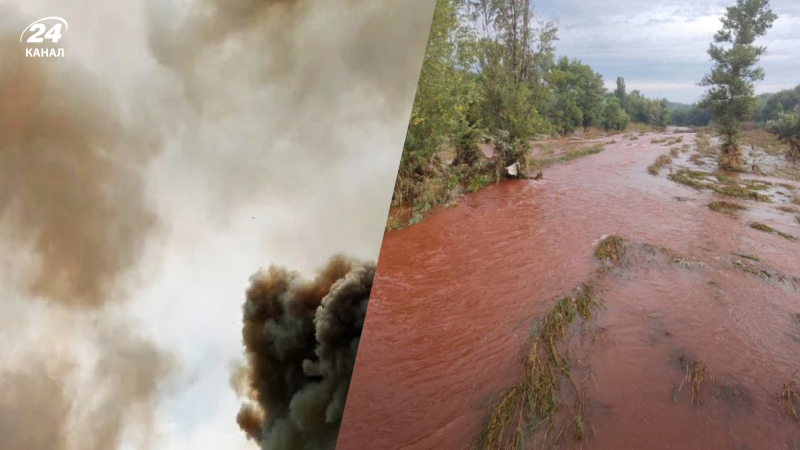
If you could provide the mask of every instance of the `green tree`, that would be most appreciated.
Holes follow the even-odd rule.
[[[629,117],[628,115],[621,106],[617,96],[615,96],[605,98],[602,117],[602,126],[607,131],[622,131],[627,128],[629,121]]]
[[[537,134],[548,131],[548,125],[541,115],[541,105],[536,98],[547,97],[542,91],[542,73],[548,66],[547,56],[552,54],[556,28],[551,22],[538,29],[534,27],[533,14],[529,3],[517,0],[476,0],[469,3],[478,37],[476,48],[476,65],[479,72],[480,87],[484,122],[495,136],[504,135],[511,141],[524,141]]]
[[[702,78],[700,86],[710,87],[702,99],[699,106],[710,111],[714,117],[719,130],[723,137],[722,148],[719,158],[719,168],[724,169],[737,169],[743,164],[738,142],[741,122],[751,115],[755,107],[754,82],[764,79],[764,70],[756,66],[761,56],[765,54],[766,47],[753,45],[756,39],[766,34],[777,17],[770,8],[768,0],[737,0],[736,6],[728,7],[725,16],[721,19],[722,27],[714,37],[714,41],[710,46],[708,52],[713,62],[711,72]]]
[[[783,113],[775,120],[768,122],[767,130],[776,135],[778,139],[789,144],[790,148],[790,155],[796,158],[800,158],[800,106],[797,106],[793,113]]]
[[[588,65],[578,63],[572,67],[576,72],[578,80],[579,95],[578,100],[578,107],[581,109],[583,130],[587,132],[590,127],[600,125],[602,119],[604,103],[603,98],[606,92],[603,81],[602,75],[593,71]]]
[[[468,31],[459,18],[461,0],[437,0],[428,41],[409,122],[394,193],[394,202],[402,202],[415,177],[421,176],[442,146],[454,143],[461,146],[469,146],[469,137],[474,136],[475,121],[468,120],[469,107],[474,101],[475,89],[470,88],[469,83],[473,83],[465,67],[469,62],[462,52],[468,48]]]
[[[583,123],[583,112],[579,106],[580,92],[580,79],[577,68],[578,62],[574,61],[570,62],[567,57],[561,57],[548,76],[548,81],[553,91],[553,104],[551,113],[553,124],[557,132],[564,135],[574,132],[575,128]]]
[[[614,96],[618,99],[620,106],[627,111],[628,109],[626,87],[624,78],[618,77],[616,81],[616,88],[614,92]]]

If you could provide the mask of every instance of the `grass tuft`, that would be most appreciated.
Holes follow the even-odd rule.
[[[714,182],[706,177],[714,175],[705,172],[697,171],[693,171],[684,169],[673,174],[667,175],[669,179],[675,182],[686,185],[698,190],[702,190],[707,189],[728,196],[770,203],[771,199],[767,196],[749,188],[745,185],[740,184],[735,180],[723,177],[720,178],[727,181],[719,181],[721,179],[715,177],[719,182]]]
[[[619,236],[615,235],[611,235],[602,240],[598,245],[594,253],[594,257],[603,261],[607,260],[618,261],[624,252],[624,240]]]
[[[596,154],[602,152],[605,144],[601,143],[586,148],[571,150],[560,156],[552,158],[547,158],[539,160],[540,167],[542,167],[558,163],[566,162],[586,156]]]
[[[748,225],[752,228],[761,231],[769,233],[776,234],[788,240],[795,241],[799,239],[794,236],[788,234],[774,229],[764,224],[757,222],[753,222]]]
[[[530,347],[525,356],[520,380],[517,384],[505,390],[498,401],[493,405],[491,413],[478,439],[472,447],[473,450],[498,450],[514,448],[525,448],[524,438],[526,433],[545,427],[545,438],[554,425],[556,411],[561,402],[559,391],[563,379],[568,380],[571,385],[575,386],[570,377],[567,357],[559,348],[559,343],[566,339],[569,326],[579,317],[589,321],[592,317],[592,311],[597,305],[592,287],[584,283],[574,295],[561,298],[545,316],[542,327],[538,333],[532,337]],[[584,434],[583,405],[579,395],[578,413],[573,420],[575,437],[580,440]],[[516,423],[516,427],[512,434],[510,427]]]
[[[721,213],[731,215],[736,215],[737,212],[748,209],[746,207],[738,204],[724,201],[716,201],[707,205],[710,210]]]
[[[671,155],[661,155],[656,159],[654,163],[647,167],[647,171],[652,175],[658,175],[661,169],[667,165],[671,164],[672,160]]]
[[[798,413],[798,404],[800,401],[800,385],[794,381],[788,383],[784,383],[779,399],[781,403],[786,405],[788,413],[793,416],[796,421],[800,422],[800,416]]]
[[[776,230],[772,228],[767,225],[757,222],[753,222],[749,224],[750,227],[757,230],[769,233],[774,233]]]
[[[680,361],[683,366],[685,371],[685,375],[683,380],[678,388],[678,393],[686,382],[691,385],[692,391],[692,403],[696,405],[700,405],[700,392],[703,381],[707,378],[713,381],[714,377],[713,373],[708,369],[706,365],[698,361],[694,361],[682,354]]]

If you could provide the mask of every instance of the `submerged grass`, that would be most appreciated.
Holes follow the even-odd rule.
[[[767,225],[757,222],[753,222],[749,224],[750,227],[757,230],[769,233],[774,233],[776,230],[772,228]]]
[[[718,183],[708,179],[711,174],[706,172],[694,171],[684,169],[675,173],[668,175],[669,179],[675,182],[689,186],[698,190],[702,190],[707,189],[728,196],[770,203],[771,199],[767,196],[749,188],[745,185],[740,184],[735,180],[724,177],[717,178]]]
[[[707,205],[709,209],[721,213],[731,215],[736,215],[737,212],[748,209],[746,207],[738,204],[725,201],[716,201]]]
[[[785,383],[779,397],[780,402],[786,405],[788,413],[794,417],[794,418],[800,425],[800,415],[798,412],[798,403],[800,403],[800,385],[794,381]]]
[[[539,160],[539,163],[541,167],[559,163],[566,162],[586,156],[596,154],[602,152],[605,144],[601,143],[586,148],[571,150],[560,156],[552,158],[547,158]]]
[[[705,364],[698,361],[691,360],[684,355],[680,355],[680,361],[683,366],[685,373],[683,380],[678,388],[679,393],[685,383],[691,384],[692,394],[692,402],[695,406],[700,404],[700,392],[703,381],[707,378],[713,381],[715,377]]]
[[[611,235],[602,240],[598,245],[594,253],[594,257],[600,260],[607,260],[616,261],[620,259],[624,252],[624,240],[619,236],[615,235]]]
[[[546,440],[549,432],[554,428],[556,409],[562,401],[558,394],[564,378],[574,387],[570,374],[566,354],[558,347],[567,337],[567,329],[579,317],[588,322],[593,316],[592,310],[598,305],[591,285],[583,284],[574,295],[561,298],[545,316],[541,330],[531,338],[530,346],[523,361],[522,374],[517,384],[505,390],[495,404],[476,443],[471,448],[475,450],[498,450],[524,448],[526,436],[538,430],[544,430]],[[582,439],[584,430],[583,407],[582,399],[578,393],[578,405],[575,415],[570,422],[574,427],[574,434],[577,439]]]
[[[669,155],[665,154],[658,156],[654,163],[647,167],[647,171],[652,175],[658,175],[661,169],[668,165],[672,163],[672,159]]]
[[[735,255],[746,259],[748,259],[754,261],[759,262],[762,260],[754,255],[746,254],[732,253]]]
[[[748,225],[752,228],[761,231],[773,234],[776,234],[788,240],[794,241],[798,241],[798,238],[783,232],[776,230],[769,226],[758,222],[753,222]]]

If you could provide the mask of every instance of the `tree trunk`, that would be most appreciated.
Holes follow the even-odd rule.
[[[740,171],[743,163],[740,149],[737,145],[727,144],[723,144],[720,152],[718,161],[719,169],[730,171]]]

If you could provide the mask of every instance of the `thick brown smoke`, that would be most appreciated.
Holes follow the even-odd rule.
[[[78,306],[98,306],[111,299],[116,279],[137,262],[146,237],[155,224],[155,217],[148,208],[140,176],[142,157],[152,152],[138,141],[138,134],[126,129],[109,94],[85,72],[67,62],[53,59],[26,58],[16,35],[0,36],[0,214],[13,234],[4,238],[31,244],[38,255],[38,267],[26,286],[31,294]]]
[[[0,450],[113,450],[125,441],[146,442],[152,437],[153,408],[173,368],[173,360],[150,342],[133,333],[128,319],[116,309],[125,297],[119,286],[122,277],[137,263],[145,243],[157,222],[147,203],[141,175],[145,162],[154,152],[147,130],[134,129],[124,121],[110,91],[74,62],[64,59],[27,58],[18,40],[20,28],[0,26],[0,230],[0,242],[34,256],[33,263],[23,259],[21,253],[0,251],[0,276],[6,296],[0,299],[0,314],[5,314],[22,300],[34,313],[19,317],[19,332],[42,329],[47,340],[30,342],[21,335],[3,355],[0,378]],[[20,351],[26,354],[11,362],[9,354]],[[24,281],[4,275],[10,271],[24,277]],[[51,323],[44,318],[57,316]]]
[[[247,401],[236,418],[240,427],[266,450],[329,450],[335,447],[376,267],[336,256],[312,281],[303,280],[297,273],[273,266],[255,275],[248,290],[244,307],[243,339],[248,358],[246,371],[234,374],[234,384]]]

